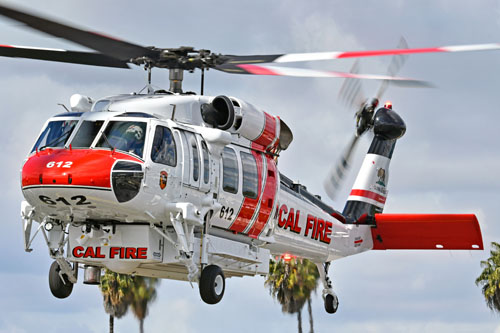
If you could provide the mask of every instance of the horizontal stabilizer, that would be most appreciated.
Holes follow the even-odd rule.
[[[375,214],[375,219],[376,227],[372,228],[373,246],[373,250],[402,249],[431,249],[460,250],[483,250],[483,245],[480,227],[477,219],[474,214]]]

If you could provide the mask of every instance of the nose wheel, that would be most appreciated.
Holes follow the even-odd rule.
[[[49,271],[49,284],[50,290],[54,296],[61,299],[66,298],[71,294],[73,287],[73,283],[70,282],[67,275],[61,273],[61,269],[56,260],[51,265]]]
[[[199,284],[200,295],[203,301],[208,304],[217,304],[222,298],[224,294],[225,288],[225,278],[222,270],[219,266],[213,265],[209,265],[204,268],[201,274]]]

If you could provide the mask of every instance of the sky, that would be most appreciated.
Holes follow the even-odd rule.
[[[409,57],[399,75],[430,81],[435,89],[407,89],[390,87],[384,95],[407,123],[407,134],[398,142],[391,166],[386,213],[475,213],[481,223],[485,251],[373,251],[333,262],[330,274],[341,305],[336,315],[328,315],[323,308],[320,290],[313,298],[314,327],[316,332],[348,331],[355,332],[500,332],[500,319],[486,307],[480,289],[473,282],[481,272],[480,261],[489,257],[490,243],[500,239],[498,216],[500,177],[500,126],[496,120],[499,113],[500,51],[415,55]],[[120,1],[116,0],[56,1],[17,0],[1,3],[21,6],[72,24],[146,46],[173,47],[188,45],[228,54],[271,54],[293,52],[345,51],[394,48],[402,35],[411,47],[419,47],[500,42],[500,1],[475,1],[451,0],[285,1]],[[21,194],[19,171],[43,124],[49,117],[62,111],[58,103],[69,105],[70,95],[78,93],[96,98],[141,90],[146,85],[146,73],[139,67],[130,70],[112,69],[20,59],[0,58],[1,174],[0,210],[4,213],[0,237],[0,332],[105,332],[108,322],[98,288],[77,283],[69,299],[57,300],[50,294],[47,275],[51,261],[41,237],[34,241],[32,253],[24,253],[20,212]],[[323,195],[322,180],[354,132],[353,110],[346,108],[337,100],[342,80],[275,77],[236,76],[211,70],[206,74],[205,94],[236,96],[283,118],[294,133],[294,142],[280,157],[278,169],[289,177],[306,185],[311,192]],[[206,332],[234,331],[247,332],[265,331],[288,332],[296,330],[296,317],[281,313],[280,305],[271,298],[262,277],[228,278],[224,299],[214,306],[204,304],[195,288],[188,283],[163,280],[145,323],[145,331]],[[86,50],[80,46],[33,31],[0,17],[0,44],[6,44]],[[363,137],[358,147],[351,172],[340,195],[331,204],[341,211],[369,143],[369,137]],[[306,68],[348,71],[354,62],[348,59],[296,65]],[[361,59],[362,73],[385,74],[390,58]],[[139,324],[130,313],[115,322],[117,332],[136,332]],[[199,91],[199,72],[185,75],[184,90]],[[168,71],[153,70],[153,85],[168,88]],[[367,96],[378,91],[378,82],[362,82]],[[308,330],[307,315],[304,311],[304,329]]]

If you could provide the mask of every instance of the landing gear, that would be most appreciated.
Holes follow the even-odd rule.
[[[326,312],[332,314],[336,312],[338,308],[339,303],[338,298],[335,294],[327,294],[324,299],[324,304]]]
[[[56,260],[51,265],[49,271],[49,286],[52,293],[56,297],[62,299],[67,297],[71,294],[73,287],[73,283],[70,282],[67,275],[61,273],[61,269]]]
[[[225,287],[225,278],[222,270],[219,266],[213,265],[209,265],[204,268],[202,272],[200,277],[199,284],[200,295],[203,301],[208,304],[215,304],[219,302],[222,298],[224,293]]]
[[[337,296],[333,291],[331,282],[328,276],[328,272],[330,264],[330,261],[322,264],[316,264],[318,269],[319,274],[324,286],[323,293],[324,304],[326,312],[332,314],[337,311],[339,305],[339,301]]]

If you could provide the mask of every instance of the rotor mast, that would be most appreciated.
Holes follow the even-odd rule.
[[[182,88],[183,74],[184,70],[179,68],[170,68],[169,71],[170,88],[168,89],[172,92],[177,93],[182,93]]]

